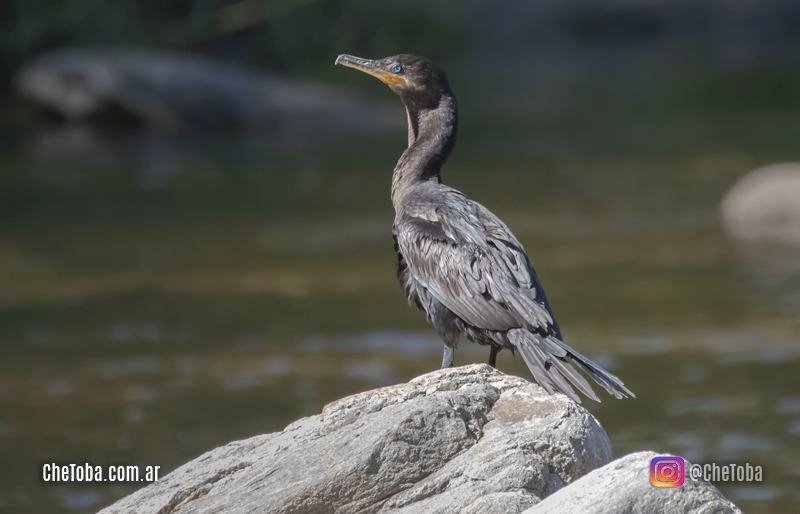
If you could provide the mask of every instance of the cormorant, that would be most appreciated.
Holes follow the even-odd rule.
[[[502,349],[518,350],[536,381],[551,393],[559,391],[580,402],[572,386],[594,400],[600,400],[574,364],[616,398],[633,397],[633,393],[617,378],[566,344],[535,272],[522,245],[503,222],[486,208],[440,180],[440,169],[454,147],[457,128],[457,104],[445,74],[436,64],[423,57],[404,54],[373,60],[342,54],[334,62],[368,74],[384,83],[401,98],[406,108],[408,127],[408,145],[394,168],[391,189],[391,199],[395,212],[393,232],[397,261],[397,275],[408,301],[423,311],[444,341],[442,368],[452,366],[454,350],[461,335],[474,342],[490,347],[489,365],[495,366],[497,353]]]

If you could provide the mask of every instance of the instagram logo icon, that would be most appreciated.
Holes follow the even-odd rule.
[[[653,487],[672,488],[683,486],[685,480],[685,462],[683,458],[679,456],[660,456],[652,458],[650,465],[650,482]]]

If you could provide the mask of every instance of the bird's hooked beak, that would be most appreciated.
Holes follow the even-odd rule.
[[[370,75],[376,78],[387,85],[395,85],[404,84],[405,80],[403,77],[383,69],[379,61],[362,58],[347,54],[340,54],[335,61],[335,65],[340,65],[354,69]]]

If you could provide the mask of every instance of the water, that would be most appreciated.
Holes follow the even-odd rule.
[[[133,490],[136,485],[47,485],[39,479],[44,461],[158,465],[167,471],[204,451],[231,440],[275,430],[341,396],[411,378],[438,366],[440,346],[421,314],[406,306],[394,280],[388,176],[404,140],[402,133],[367,139],[273,146],[257,141],[214,141],[176,145],[140,141],[123,143],[77,157],[62,156],[58,138],[7,139],[0,155],[0,327],[0,510],[7,512],[82,512],[96,509]],[[764,465],[764,484],[719,484],[722,491],[748,512],[789,512],[800,502],[795,486],[800,475],[800,343],[798,251],[786,248],[745,247],[728,240],[720,231],[716,207],[724,190],[738,176],[759,165],[796,158],[797,116],[750,108],[720,116],[655,111],[653,98],[639,100],[636,114],[608,104],[582,116],[579,106],[559,117],[528,118],[517,111],[497,118],[480,110],[476,96],[465,95],[462,137],[444,178],[502,215],[531,253],[569,342],[622,377],[639,399],[587,405],[609,432],[617,456],[643,448],[680,454],[696,462],[747,462]],[[466,344],[456,353],[456,363],[486,360],[486,351]],[[525,375],[522,361],[501,353],[500,369]]]

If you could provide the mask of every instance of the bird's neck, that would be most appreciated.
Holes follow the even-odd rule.
[[[392,182],[392,201],[396,210],[405,197],[407,192],[416,184],[427,181],[440,182],[440,171],[455,143],[457,126],[457,107],[455,97],[449,92],[441,95],[435,103],[405,99],[408,122],[408,145],[395,166]]]

